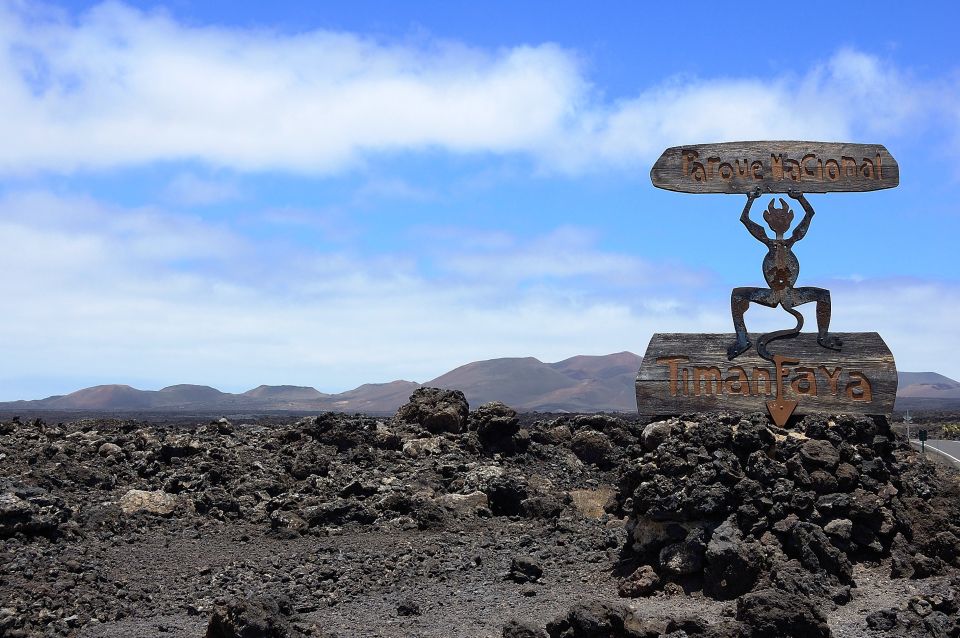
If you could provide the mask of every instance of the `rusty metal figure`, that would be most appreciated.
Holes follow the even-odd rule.
[[[731,307],[737,340],[728,349],[728,359],[732,360],[750,348],[752,344],[747,337],[744,316],[751,302],[773,308],[779,305],[798,320],[795,328],[764,334],[757,342],[757,352],[762,358],[773,361],[766,347],[771,341],[794,336],[800,332],[804,322],[803,315],[795,310],[796,306],[815,301],[819,344],[827,349],[840,350],[842,343],[840,339],[828,333],[831,314],[830,292],[824,288],[810,287],[793,288],[799,275],[799,262],[791,247],[805,236],[815,212],[801,192],[794,190],[788,192],[789,197],[799,202],[806,214],[788,239],[783,239],[793,220],[794,214],[785,200],[780,197],[781,207],[777,209],[773,198],[762,216],[776,235],[775,239],[770,239],[762,226],[752,221],[749,216],[753,201],[762,195],[759,187],[747,195],[747,201],[740,219],[750,233],[769,249],[763,261],[763,273],[769,288],[739,287],[733,290],[731,296]]]

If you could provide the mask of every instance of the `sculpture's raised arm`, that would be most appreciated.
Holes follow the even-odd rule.
[[[750,219],[749,213],[753,203],[761,194],[761,190],[759,186],[747,194],[747,201],[743,209],[740,220],[751,234],[759,241],[769,246],[769,239],[763,227]]]
[[[806,199],[802,192],[796,190],[792,190],[787,193],[791,198],[799,202],[805,212],[804,217],[796,227],[787,243],[791,246],[802,239],[808,231],[810,223],[815,213],[812,207]]]

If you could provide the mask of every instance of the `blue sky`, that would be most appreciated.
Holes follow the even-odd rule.
[[[810,195],[818,214],[798,252],[802,283],[833,290],[835,330],[881,332],[904,370],[935,370],[959,379],[960,285],[955,255],[960,221],[960,58],[954,48],[957,11],[950,3],[928,4],[921,13],[897,4],[810,3],[803,12],[766,5],[760,16],[691,3],[681,13],[662,3],[513,3],[83,2],[39,3],[16,0],[0,7],[0,233],[3,240],[0,400],[44,397],[99,383],[127,383],[151,390],[175,383],[202,383],[237,392],[262,383],[312,385],[327,393],[399,378],[425,381],[467,361],[503,356],[534,356],[546,361],[626,350],[642,353],[653,331],[730,331],[729,289],[760,284],[763,250],[738,223],[741,197],[660,192],[649,183],[649,167],[666,146],[743,139],[807,139],[885,144],[901,165],[901,187],[876,193]],[[790,324],[783,312],[754,308],[747,316],[750,329],[767,330]]]

